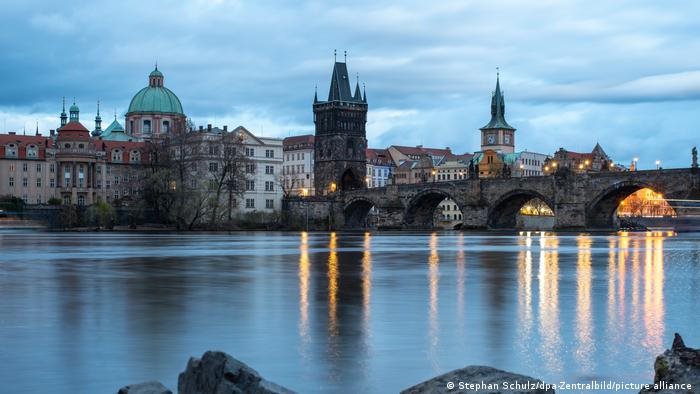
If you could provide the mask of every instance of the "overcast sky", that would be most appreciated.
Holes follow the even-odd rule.
[[[700,2],[688,1],[619,1],[611,2],[571,1],[403,1],[393,4],[376,1],[165,1],[79,1],[64,2],[25,0],[4,2],[0,16],[0,131],[33,131],[38,120],[41,132],[57,126],[62,95],[81,106],[81,121],[92,130],[97,98],[102,102],[102,116],[108,124],[115,109],[121,122],[132,96],[145,85],[156,60],[165,77],[165,85],[178,95],[185,111],[197,125],[242,125],[255,133],[281,137],[313,131],[311,103],[316,84],[322,99],[327,95],[334,50],[348,51],[348,71],[366,84],[369,107],[368,138],[371,148],[394,144],[448,147],[459,153],[479,150],[478,128],[488,122],[496,66],[500,67],[508,122],[516,128],[516,149],[550,153],[561,147],[577,151],[590,151],[597,141],[617,162],[626,163],[638,156],[642,167],[652,167],[659,158],[665,167],[689,166],[691,147],[700,142]]]

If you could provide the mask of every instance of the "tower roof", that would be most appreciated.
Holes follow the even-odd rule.
[[[331,80],[328,101],[354,101],[351,92],[346,64],[347,63],[335,62]]]
[[[492,95],[491,108],[491,119],[488,124],[481,128],[481,130],[488,129],[505,129],[516,130],[507,123],[504,116],[505,112],[505,107],[504,98],[502,93],[500,87],[499,75],[497,73],[497,79],[496,88]]]
[[[157,68],[149,74],[149,86],[142,89],[133,97],[127,111],[127,115],[138,113],[145,113],[149,114],[156,113],[163,113],[184,115],[181,103],[178,97],[170,90],[163,86],[163,75]]]

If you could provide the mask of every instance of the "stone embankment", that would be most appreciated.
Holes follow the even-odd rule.
[[[235,394],[240,393],[263,394],[293,394],[291,390],[266,380],[255,370],[244,363],[223,352],[217,351],[208,351],[200,358],[190,358],[185,369],[178,377],[178,394]],[[554,393],[554,389],[545,385],[541,380],[485,366],[469,366],[443,374],[401,391],[401,394],[433,394],[455,392],[474,392],[477,387],[479,392],[494,394],[531,394]],[[654,382],[649,390],[641,390],[640,394],[659,393],[663,394],[700,393],[700,350],[687,347],[679,334],[675,334],[672,347],[657,357],[654,364],[655,375]],[[174,393],[159,382],[147,382],[123,387],[116,394],[172,394]]]
[[[506,393],[511,394],[534,394],[555,393],[554,389],[546,388],[542,381],[534,378],[505,371],[486,366],[468,366],[444,374],[418,384],[402,391],[401,394],[439,394],[453,392],[476,392],[490,394]]]
[[[667,350],[656,358],[654,365],[655,374],[653,387],[648,390],[641,390],[639,394],[659,393],[663,394],[700,393],[700,349],[691,348],[686,346],[680,335],[676,332],[671,348]]]
[[[200,358],[190,358],[184,371],[178,377],[178,394],[236,394],[240,393],[261,394],[293,394],[293,391],[263,379],[258,372],[244,363],[223,352],[217,351],[208,351]],[[148,382],[139,384],[126,386],[119,390],[117,394],[174,394],[159,382]]]

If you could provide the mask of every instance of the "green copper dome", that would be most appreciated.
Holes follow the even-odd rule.
[[[127,112],[127,116],[133,114],[143,113],[147,114],[151,113],[174,114],[184,115],[180,100],[171,90],[163,86],[163,75],[157,68],[149,74],[149,86],[140,90],[132,99]]]

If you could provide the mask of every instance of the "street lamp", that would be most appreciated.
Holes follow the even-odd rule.
[[[434,168],[431,172],[433,177],[433,182],[437,181],[436,180],[436,174],[437,172]]]
[[[660,167],[661,161],[660,160],[656,160],[655,165],[656,163],[656,168],[657,170],[661,168]]]

